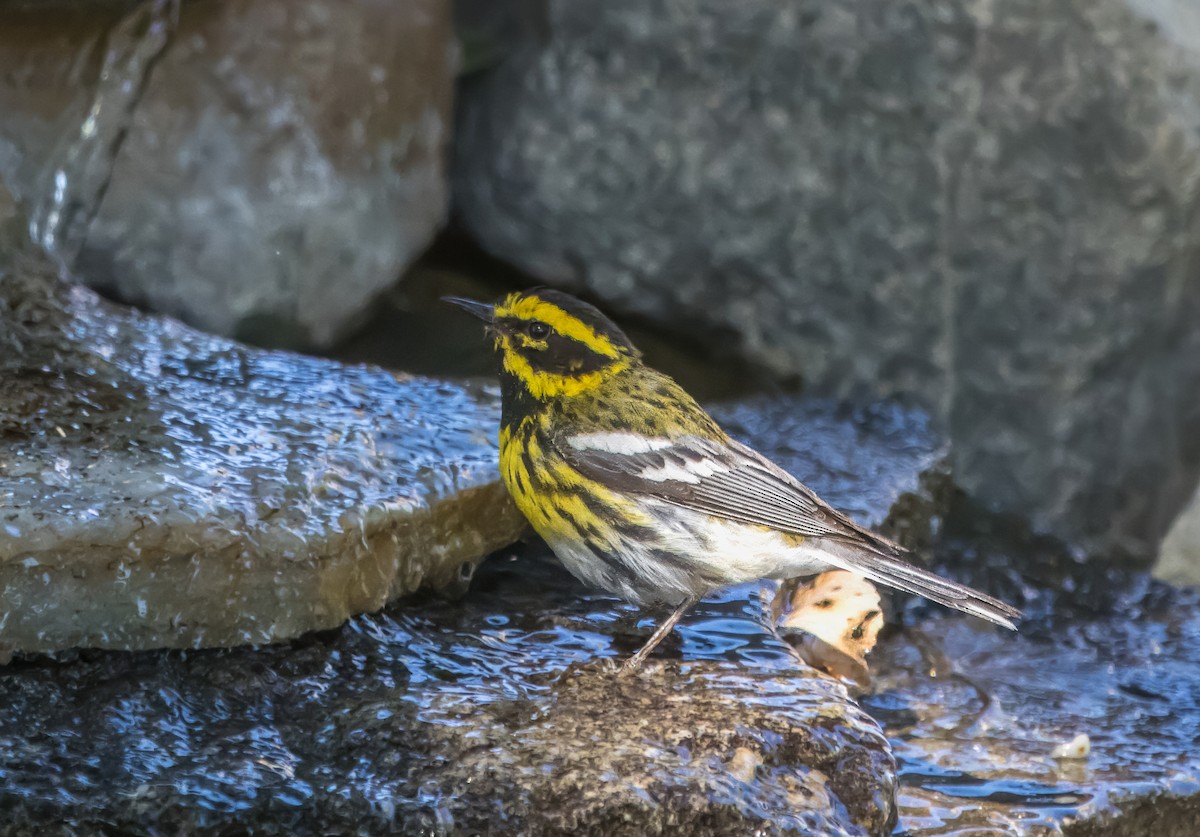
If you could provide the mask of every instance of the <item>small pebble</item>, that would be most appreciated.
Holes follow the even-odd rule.
[[[742,782],[749,783],[754,780],[757,769],[763,762],[761,754],[746,747],[738,747],[727,763],[727,767],[730,773]]]
[[[1085,759],[1089,756],[1091,749],[1090,739],[1087,734],[1081,733],[1068,742],[1056,746],[1051,754],[1054,759],[1074,760]]]

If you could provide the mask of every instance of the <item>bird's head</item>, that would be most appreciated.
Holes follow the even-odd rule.
[[[613,376],[625,371],[638,361],[639,353],[621,330],[595,307],[560,291],[541,288],[510,294],[495,305],[457,297],[445,297],[445,301],[460,306],[486,323],[504,374],[527,394],[538,400],[575,395],[596,387]]]

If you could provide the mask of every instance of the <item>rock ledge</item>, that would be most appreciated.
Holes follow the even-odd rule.
[[[523,524],[499,481],[494,437],[499,399],[488,387],[409,377],[287,353],[261,351],[207,336],[172,321],[120,309],[77,287],[52,291],[67,313],[66,321],[31,332],[0,361],[0,439],[0,583],[4,604],[0,625],[0,651],[48,651],[78,646],[126,649],[221,646],[269,642],[332,626],[421,586],[463,589],[481,557],[516,538]]]

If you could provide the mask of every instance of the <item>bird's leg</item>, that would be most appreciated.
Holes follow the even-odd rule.
[[[687,599],[672,612],[658,627],[648,641],[623,664],[619,673],[623,675],[636,672],[651,653],[671,631],[686,612],[699,601],[700,596],[694,596]]]

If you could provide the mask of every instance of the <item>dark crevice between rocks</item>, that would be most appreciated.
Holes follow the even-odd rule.
[[[510,292],[545,284],[483,250],[461,227],[453,224],[436,238],[433,246],[397,285],[381,296],[364,326],[326,354],[345,362],[374,362],[400,371],[433,375],[495,375],[495,361],[477,323],[459,310],[440,302],[441,295],[456,295],[494,301]],[[649,364],[675,377],[692,395],[705,400],[743,397],[755,393],[794,393],[800,389],[800,378],[774,375],[765,368],[742,360],[733,335],[716,334],[713,328],[696,321],[691,329],[685,316],[673,319],[668,330],[663,323],[607,305],[583,288],[575,288],[581,297],[615,316]]]

